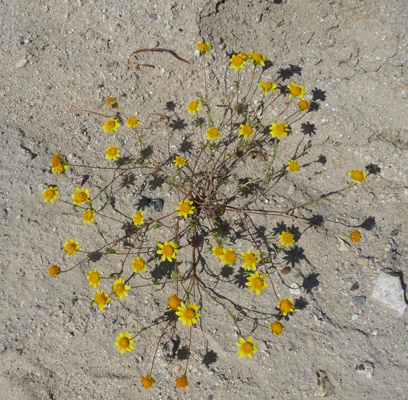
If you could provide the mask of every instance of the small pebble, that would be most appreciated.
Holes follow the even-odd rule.
[[[356,296],[354,297],[353,298],[353,304],[357,305],[360,309],[361,308],[366,304],[366,297],[364,296]]]
[[[158,46],[159,44],[160,43],[156,40],[152,40],[149,45],[150,48],[154,48]]]
[[[15,64],[16,68],[21,68],[25,67],[28,63],[28,61],[25,57],[21,59]]]
[[[353,319],[353,321],[358,319],[359,318],[359,314],[354,313],[351,318],[352,321]]]
[[[160,212],[162,212],[163,208],[163,204],[164,204],[163,200],[159,199],[150,199],[148,203],[148,206],[151,207],[153,206],[155,211]]]
[[[350,291],[355,291],[359,289],[359,285],[358,282],[355,282],[350,289]]]
[[[157,14],[153,13],[151,14],[149,14],[149,18],[154,21],[156,21],[158,18]]]
[[[333,395],[335,391],[335,387],[334,386],[329,379],[325,371],[323,370],[319,370],[315,372],[315,382],[318,388],[318,389],[315,395],[319,397],[329,397]]]
[[[366,378],[371,379],[373,378],[374,372],[374,364],[368,361],[366,361],[357,365],[355,369],[358,374],[361,374],[366,376]]]

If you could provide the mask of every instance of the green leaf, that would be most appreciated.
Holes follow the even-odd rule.
[[[116,250],[109,248],[107,248],[105,249],[106,253],[111,254],[117,254]]]

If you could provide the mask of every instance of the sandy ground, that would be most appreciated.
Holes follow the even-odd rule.
[[[0,185],[1,212],[0,381],[2,399],[107,399],[313,399],[318,391],[315,381],[316,372],[323,369],[334,388],[326,393],[334,399],[406,399],[408,356],[407,313],[400,314],[372,298],[373,287],[381,271],[398,273],[404,289],[407,275],[408,120],[407,35],[408,8],[406,1],[310,0],[252,1],[248,0],[198,1],[50,1],[0,0],[1,169]],[[241,328],[259,341],[259,353],[252,359],[240,360],[235,351],[236,332],[225,311],[213,304],[203,307],[202,325],[194,331],[194,343],[189,375],[190,385],[186,390],[176,389],[173,380],[180,374],[185,363],[181,359],[187,331],[179,328],[159,351],[154,374],[157,384],[147,392],[140,387],[140,377],[148,372],[158,332],[153,330],[139,337],[134,352],[121,356],[113,344],[119,331],[135,331],[147,323],[163,309],[171,289],[156,293],[142,290],[133,293],[122,307],[117,302],[102,314],[89,301],[94,292],[85,278],[94,263],[53,279],[46,273],[52,263],[70,267],[74,261],[64,259],[60,246],[70,237],[79,238],[85,248],[93,248],[96,237],[64,203],[43,204],[43,185],[58,185],[61,191],[69,187],[50,170],[50,158],[59,151],[72,163],[102,165],[110,138],[102,133],[103,118],[68,111],[72,107],[106,113],[104,102],[109,95],[119,97],[123,110],[137,113],[150,140],[160,148],[184,134],[158,123],[154,113],[165,113],[166,102],[173,101],[186,124],[192,120],[184,110],[202,84],[199,57],[193,45],[204,39],[215,47],[208,59],[216,95],[223,90],[229,53],[254,50],[267,54],[273,65],[266,73],[272,80],[282,68],[296,73],[290,78],[320,92],[319,111],[308,115],[308,121],[316,127],[313,135],[303,135],[299,128],[288,140],[285,154],[292,154],[297,145],[306,146],[301,173],[287,180],[270,198],[282,207],[289,207],[345,186],[348,170],[365,168],[371,171],[365,184],[309,209],[311,215],[324,215],[326,226],[348,234],[350,227],[362,230],[363,242],[352,246],[320,230],[302,228],[300,244],[305,253],[285,278],[288,285],[297,283],[303,286],[296,295],[277,280],[278,295],[297,298],[301,305],[287,323],[285,334],[277,339],[266,330],[244,323]],[[163,187],[134,187],[118,197],[119,206],[135,207],[141,196],[164,198],[169,207],[173,203]],[[156,46],[173,50],[193,64],[188,65],[164,53],[144,53],[137,62],[156,66],[136,68],[127,64],[127,56],[136,49]],[[89,187],[100,187],[107,176],[98,171],[90,177]],[[266,296],[257,303],[263,310],[275,307],[276,301]],[[361,363],[375,367],[373,376],[355,371]],[[231,283],[224,294],[232,299],[241,294]],[[255,303],[253,296],[241,295],[251,308]],[[354,296],[366,297],[366,304],[355,305]],[[269,220],[267,224],[274,228],[279,221]],[[277,260],[278,266],[286,266],[284,258]],[[180,337],[180,348],[174,347]]]

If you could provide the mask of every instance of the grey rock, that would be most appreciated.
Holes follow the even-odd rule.
[[[353,297],[353,304],[357,305],[360,309],[361,308],[366,304],[366,300],[367,301],[365,296],[357,296]]]
[[[404,314],[407,306],[404,299],[404,291],[402,286],[401,281],[399,276],[395,274],[381,273],[377,279],[373,289],[372,297],[377,300],[396,311],[397,311],[400,317]]]
[[[356,371],[358,374],[362,374],[366,376],[368,379],[372,379],[374,374],[374,364],[368,361],[366,361],[361,363],[356,366]]]
[[[335,391],[335,386],[332,384],[324,370],[319,370],[315,372],[315,382],[318,388],[318,389],[315,395],[318,397],[329,397],[333,395]]]

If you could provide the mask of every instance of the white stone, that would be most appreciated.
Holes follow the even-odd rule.
[[[399,276],[391,274],[385,273],[381,273],[378,278],[373,288],[372,297],[398,312],[400,317],[404,314],[407,306],[404,299],[404,291]]]

